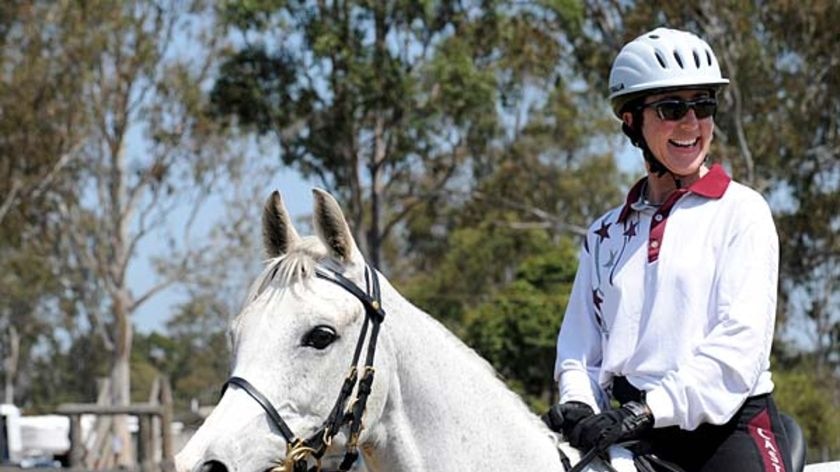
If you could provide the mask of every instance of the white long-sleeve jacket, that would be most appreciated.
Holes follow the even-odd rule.
[[[580,264],[558,338],[555,377],[559,385],[561,401],[584,401],[598,411],[604,407],[613,376],[625,376],[632,385],[646,392],[646,400],[655,418],[655,427],[677,426],[691,431],[703,423],[721,424],[728,421],[748,397],[773,391],[773,385],[768,365],[775,320],[778,264],[778,237],[767,202],[756,192],[731,180],[720,166],[713,166],[707,174],[687,189],[677,191],[658,209],[640,204],[643,179],[629,193],[626,204],[607,212],[591,226],[580,254]]]

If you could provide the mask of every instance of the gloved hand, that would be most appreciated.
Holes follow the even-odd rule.
[[[576,425],[568,438],[572,446],[582,450],[588,450],[595,448],[601,451],[605,450],[611,445],[621,441],[635,438],[645,431],[651,429],[654,423],[654,418],[646,404],[637,402],[628,402],[620,408],[608,411],[586,418]]]
[[[594,415],[593,409],[588,405],[582,402],[574,401],[559,403],[552,406],[550,410],[542,416],[542,420],[547,424],[550,429],[556,432],[562,432],[563,436],[568,439],[573,428],[582,420]]]

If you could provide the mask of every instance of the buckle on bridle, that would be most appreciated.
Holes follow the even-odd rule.
[[[304,464],[302,470],[307,470],[305,466],[308,457],[311,456],[315,459],[316,463],[314,470],[316,472],[321,472],[321,459],[316,454],[317,450],[307,445],[303,440],[299,439],[293,443],[288,443],[286,454],[282,464],[272,470],[272,472],[298,472],[300,463]]]

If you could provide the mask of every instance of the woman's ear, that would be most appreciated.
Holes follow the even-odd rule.
[[[629,112],[630,111],[626,111],[622,113],[622,120],[625,125],[632,128],[633,122],[633,113]]]

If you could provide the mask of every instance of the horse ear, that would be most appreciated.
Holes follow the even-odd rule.
[[[262,221],[263,231],[263,242],[264,248],[268,256],[272,258],[280,256],[286,253],[291,245],[300,239],[291,222],[291,220],[279,192],[275,190],[266,201],[263,212]]]
[[[315,188],[313,192],[315,199],[315,207],[314,224],[317,235],[329,250],[332,257],[345,264],[362,258],[339,204],[328,192]]]

